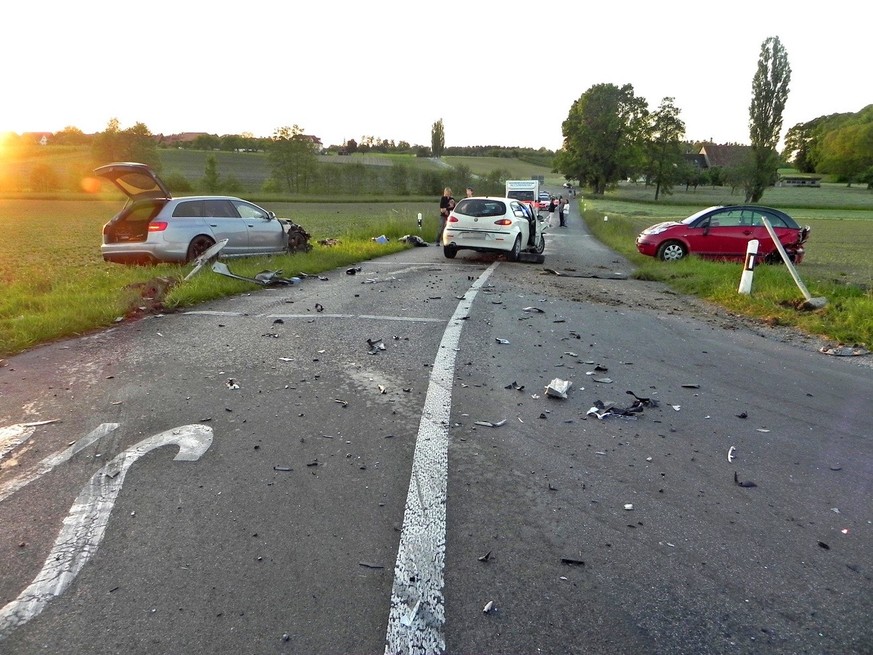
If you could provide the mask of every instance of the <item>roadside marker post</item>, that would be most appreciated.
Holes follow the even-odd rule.
[[[754,270],[758,250],[759,242],[756,238],[748,241],[744,266],[738,290],[738,293],[749,295],[751,292]]]

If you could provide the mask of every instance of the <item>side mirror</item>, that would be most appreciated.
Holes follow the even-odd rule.
[[[277,217],[274,211],[268,211],[268,220],[276,220]]]

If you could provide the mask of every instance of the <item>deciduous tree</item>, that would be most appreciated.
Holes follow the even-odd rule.
[[[312,142],[303,135],[303,130],[298,125],[277,128],[272,137],[268,152],[268,156],[272,169],[272,178],[282,187],[291,192],[307,191],[310,182],[315,174],[317,166],[317,159]]]
[[[776,149],[781,133],[784,109],[787,101],[791,72],[786,52],[778,37],[767,37],[762,44],[756,72],[753,78],[749,125],[752,154],[752,165],[749,176],[745,183],[745,202],[758,202],[767,187],[774,183],[779,159]]]
[[[133,127],[122,130],[118,119],[114,118],[109,121],[105,131],[96,134],[92,143],[92,155],[96,161],[102,164],[117,161],[124,161],[144,163],[158,171],[162,166],[158,155],[156,141],[146,125],[138,122]]]
[[[635,96],[632,85],[627,84],[620,88],[612,84],[599,84],[591,87],[573,104],[567,118],[561,126],[565,144],[557,154],[555,161],[555,171],[570,179],[577,179],[581,184],[590,186],[594,194],[603,194],[608,186],[630,175],[636,175],[642,168],[642,155],[648,119],[648,111],[645,99]]]
[[[685,124],[679,117],[680,110],[674,105],[674,97],[665,97],[658,108],[651,116],[651,123],[648,142],[649,170],[652,180],[656,186],[655,193],[655,201],[662,190],[666,195],[671,193],[674,184],[682,172],[683,152],[681,141],[685,132]]]

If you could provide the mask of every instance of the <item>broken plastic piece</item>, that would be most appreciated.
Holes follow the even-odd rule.
[[[729,462],[733,462],[734,457],[733,453],[736,447],[732,446],[731,446],[728,451],[727,455],[727,459]]]
[[[861,356],[869,354],[870,351],[857,345],[853,346],[835,345],[837,346],[824,346],[819,349],[821,353],[833,356]]]
[[[562,557],[560,563],[573,566],[585,566],[585,561],[577,558],[571,557]]]
[[[515,381],[504,387],[507,389],[522,391],[524,390],[524,385],[520,385]]]
[[[386,350],[386,347],[381,338],[371,339],[367,338],[367,343],[370,348],[368,352],[372,355],[376,354],[380,351]]]
[[[734,481],[736,485],[745,488],[750,488],[757,487],[757,484],[751,481],[740,481],[736,471],[734,474]]]
[[[522,310],[525,312],[534,313],[544,313],[544,310],[538,307],[532,306],[528,307],[526,307]]]
[[[497,338],[495,339],[498,344],[510,344],[510,341],[506,339],[502,338]]]
[[[572,385],[572,381],[564,380],[555,377],[545,388],[545,392],[547,396],[563,399],[567,399],[567,393]]]
[[[273,466],[273,470],[278,471],[285,472],[289,472],[293,470],[291,467],[287,466],[280,466],[276,465],[278,466]]]
[[[488,603],[484,606],[483,611],[486,614],[492,612],[494,608],[494,602],[492,601],[488,601]]]
[[[228,378],[226,382],[226,385],[228,389],[233,389],[231,390],[239,389],[240,387],[238,383],[232,378]]]
[[[479,560],[477,561],[486,562],[490,560],[492,551],[489,550],[487,553],[477,559]]]
[[[375,242],[381,244],[386,244],[390,241],[386,235],[379,235],[381,236],[374,237],[371,239]]]

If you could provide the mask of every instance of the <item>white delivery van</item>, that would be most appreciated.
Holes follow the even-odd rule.
[[[519,200],[531,206],[536,216],[540,212],[538,211],[539,189],[539,181],[535,179],[528,180],[506,180],[506,197]]]

